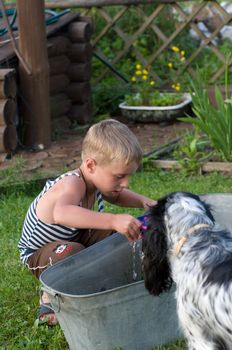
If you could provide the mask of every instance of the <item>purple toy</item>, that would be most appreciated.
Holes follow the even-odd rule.
[[[148,218],[147,214],[143,214],[145,215],[142,215],[136,218],[141,222],[141,229],[140,227],[141,233],[141,238],[142,238],[146,230],[147,230]]]

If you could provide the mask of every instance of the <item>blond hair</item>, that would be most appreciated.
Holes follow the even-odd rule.
[[[83,141],[82,154],[82,160],[86,159],[87,157],[91,157],[101,164],[110,163],[114,161],[122,161],[126,164],[133,162],[140,163],[142,158],[142,150],[136,137],[130,129],[124,124],[116,120],[112,119],[108,119],[95,124],[88,130],[88,131]]]

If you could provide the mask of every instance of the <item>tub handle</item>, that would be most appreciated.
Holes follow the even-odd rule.
[[[40,290],[41,295],[43,293],[41,292],[46,292],[47,294],[52,296],[57,302],[57,307],[55,307],[55,308],[50,305],[45,304],[44,305],[42,301],[42,306],[43,305],[49,308],[56,313],[59,313],[60,311],[60,298],[59,294],[52,291],[48,289],[43,286],[42,286]],[[42,298],[40,299],[42,300]]]

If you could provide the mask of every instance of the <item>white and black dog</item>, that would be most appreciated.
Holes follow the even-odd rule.
[[[188,349],[195,350],[232,350],[232,233],[217,225],[208,205],[201,200],[197,195],[183,192],[175,192],[159,200],[156,206],[151,207],[148,213],[148,226],[143,238],[143,270],[145,286],[151,294],[158,295],[170,289],[173,280],[176,284],[177,311],[180,324],[188,342]]]

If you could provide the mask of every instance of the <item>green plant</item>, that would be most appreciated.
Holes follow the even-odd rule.
[[[102,83],[96,86],[93,86],[93,111],[94,115],[97,115],[113,113],[117,110],[119,102],[123,97],[129,90],[129,88],[128,84],[122,84],[119,82],[115,80],[116,79],[112,77],[108,79],[101,82]]]
[[[152,170],[154,166],[153,161],[157,158],[154,156],[144,156],[142,160],[142,167],[143,171],[150,171]]]
[[[206,160],[211,156],[212,152],[208,152],[205,147],[209,146],[210,142],[195,131],[196,132],[188,132],[185,136],[181,141],[176,147],[173,153],[174,158],[177,160],[183,170],[187,173],[197,173],[200,171],[202,163]]]
[[[14,183],[18,181],[19,175],[23,170],[25,170],[26,165],[26,161],[20,156],[15,156],[14,159],[11,160],[12,164],[12,166],[5,169],[4,168],[0,170],[0,184],[3,185],[9,183]]]
[[[225,100],[223,94],[218,87],[215,87],[215,97],[217,106],[215,107],[211,104],[206,87],[203,86],[202,77],[198,74],[196,80],[190,79],[190,83],[192,90],[192,109],[195,115],[195,118],[190,116],[181,120],[191,123],[207,135],[211,142],[213,147],[221,154],[224,160],[228,161],[232,161],[232,99],[229,95],[229,85],[228,76],[229,57],[227,60],[225,74]]]
[[[180,93],[173,93],[163,92],[161,93],[157,91],[152,92],[145,94],[143,89],[143,93],[138,93],[130,95],[126,95],[125,97],[125,101],[127,105],[134,106],[168,106],[175,105],[180,103],[182,98],[182,94]]]
[[[157,81],[153,78],[154,74],[152,71],[151,67],[144,67],[139,63],[136,64],[134,73],[131,79],[131,92],[125,96],[125,101],[127,105],[132,105],[137,106],[141,105],[148,106],[153,106],[157,105],[162,106],[167,106],[180,103],[182,97],[182,93],[180,93],[181,87],[180,83],[176,77],[176,72],[178,71],[185,60],[185,54],[184,50],[180,50],[177,46],[173,46],[166,56],[167,62],[163,68],[163,75],[161,74],[164,80],[164,82],[160,81]],[[161,91],[163,86],[166,79],[170,79],[168,80],[171,81],[171,88],[175,91],[172,93]]]

